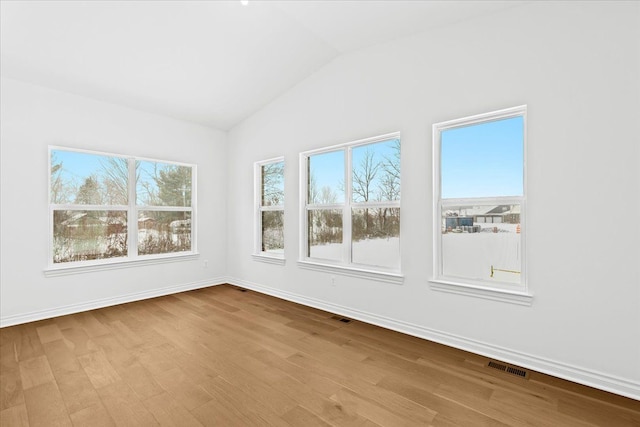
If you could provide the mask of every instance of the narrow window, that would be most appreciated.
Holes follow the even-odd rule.
[[[255,166],[256,220],[256,238],[255,255],[284,259],[284,202],[285,198],[284,185],[284,158],[280,158],[257,162]]]
[[[526,106],[509,109],[434,125],[434,262],[435,280],[468,285],[515,291],[526,291],[524,238],[525,196],[525,142]]]

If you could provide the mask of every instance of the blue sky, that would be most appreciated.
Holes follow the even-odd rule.
[[[314,155],[309,158],[311,172],[315,178],[318,191],[325,186],[331,187],[338,195],[337,202],[341,203],[344,202],[344,193],[337,192],[344,180],[344,155],[345,151],[342,149],[338,151]],[[393,158],[394,150],[393,139],[387,141],[355,147],[352,150],[352,162],[355,167],[359,166],[368,148],[374,151],[375,156],[373,161],[384,161],[385,157]],[[374,187],[377,187],[377,183],[374,183]]]
[[[107,156],[62,150],[52,150],[52,157],[56,163],[62,162],[63,167],[61,174],[63,182],[74,183],[80,186],[87,178],[93,174],[100,176],[104,173],[102,164],[107,162],[107,158],[115,156]],[[143,190],[142,183],[145,183],[154,189],[158,188],[153,178],[154,174],[153,170],[156,162],[146,161],[138,161],[138,170],[139,180],[137,188],[138,194],[138,202],[142,202]],[[166,166],[166,164],[158,163],[159,167]]]
[[[52,158],[56,160],[56,163],[62,162],[63,166],[62,175],[65,181],[75,181],[80,184],[87,178],[94,173],[100,176],[102,169],[101,162],[104,162],[108,157],[92,154],[61,150],[52,150]]]
[[[340,203],[344,202],[344,193],[338,190],[344,181],[344,171],[345,153],[343,149],[338,151],[314,155],[309,158],[310,166],[310,174],[314,177],[318,193],[324,186],[329,186],[337,196],[336,202]]]
[[[510,118],[447,130],[441,132],[441,198],[517,196],[523,195],[523,163],[524,137],[523,128],[524,120],[522,116]]]

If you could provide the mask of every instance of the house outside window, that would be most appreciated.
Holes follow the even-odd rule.
[[[284,261],[284,205],[285,201],[284,180],[284,172],[285,164],[283,156],[272,159],[256,162],[254,168],[255,186],[255,238],[254,259],[261,261],[279,263]]]
[[[525,249],[526,173],[525,169],[526,125],[526,105],[504,110],[433,124],[434,240],[434,275],[431,286],[439,290],[474,294],[495,299],[504,299],[526,304],[530,303],[530,296],[527,291]]]
[[[57,147],[49,147],[50,184],[49,199],[50,238],[49,268],[53,269],[108,264],[196,253],[194,220],[195,214],[195,165],[145,159]]]
[[[304,267],[328,270],[356,275],[360,272],[372,278],[395,281],[400,277],[400,133],[394,133],[301,153],[300,158],[301,193],[301,243],[300,264]]]

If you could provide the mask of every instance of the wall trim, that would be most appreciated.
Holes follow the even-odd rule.
[[[97,309],[115,305],[148,299],[192,290],[214,286],[226,283],[224,276],[210,279],[153,289],[146,291],[99,299],[76,304],[67,305],[54,308],[7,316],[0,316],[0,328],[31,322]]]
[[[230,284],[289,301],[330,312],[396,331],[498,360],[577,383],[638,400],[640,400],[640,383],[592,370],[573,366],[557,361],[508,349],[503,347],[428,328],[407,322],[390,318],[290,292],[269,287],[233,277],[227,277],[225,282]]]

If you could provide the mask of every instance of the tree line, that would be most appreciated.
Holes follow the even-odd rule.
[[[352,202],[357,203],[393,201],[399,200],[401,188],[400,165],[400,140],[393,140],[390,145],[391,153],[380,157],[373,146],[368,146],[359,160],[352,168],[351,184]],[[373,208],[365,206],[361,208],[354,208],[352,214],[352,241],[358,241],[371,238],[395,237],[399,236],[400,210],[395,207],[383,207]],[[314,209],[309,211],[308,226],[309,245],[342,242],[342,211],[337,209]],[[309,191],[308,196],[310,204],[335,204],[338,199],[336,190],[328,186],[318,187],[316,179],[310,172],[308,185]],[[345,187],[342,182],[337,189],[344,193]]]

